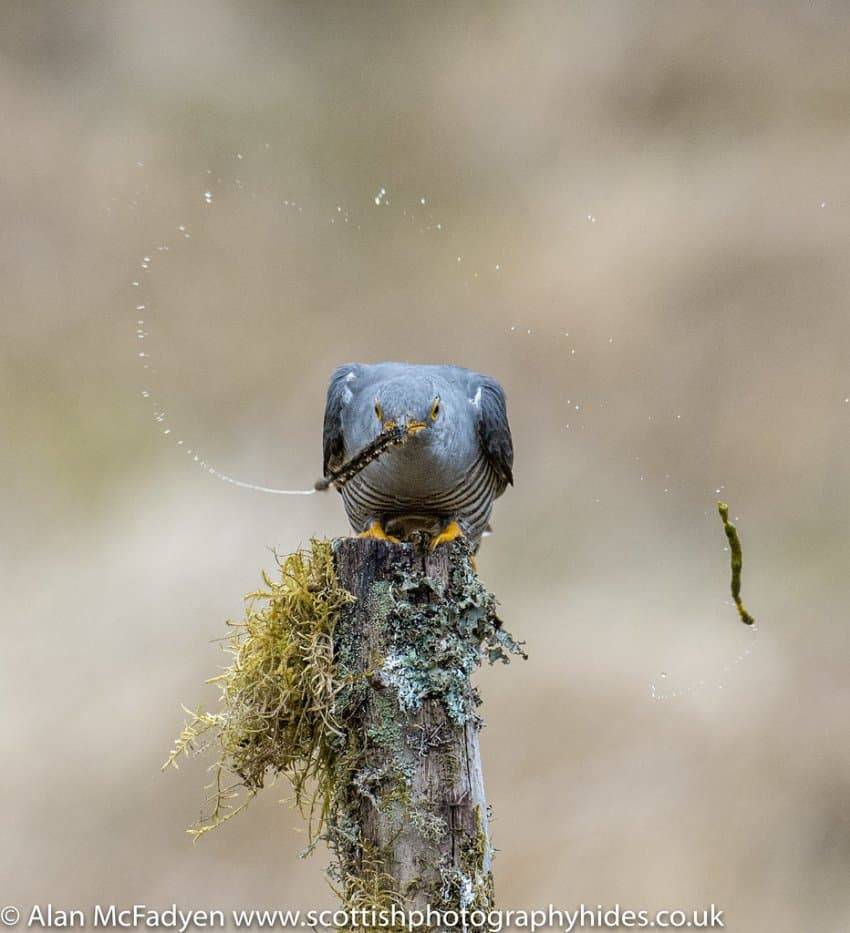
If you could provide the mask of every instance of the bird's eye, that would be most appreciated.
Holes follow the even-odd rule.
[[[378,419],[383,422],[384,419],[382,406],[376,400],[374,408],[375,414]]]
[[[431,408],[430,415],[431,421],[436,420],[439,414],[441,405],[440,397],[438,395],[434,400]]]

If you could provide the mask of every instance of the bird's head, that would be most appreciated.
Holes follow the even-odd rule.
[[[378,387],[374,398],[373,411],[374,425],[378,433],[389,431],[399,428],[406,428],[409,434],[415,435],[433,428],[438,425],[444,413],[444,404],[431,380],[419,379],[396,379],[384,383]]]

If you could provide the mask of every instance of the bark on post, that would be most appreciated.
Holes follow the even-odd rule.
[[[470,678],[485,652],[493,662],[520,651],[496,618],[494,597],[481,584],[471,564],[467,546],[462,540],[430,552],[420,545],[394,545],[370,539],[345,538],[334,542],[335,568],[341,584],[357,598],[337,626],[334,643],[339,665],[356,687],[346,700],[346,763],[328,819],[327,838],[337,860],[331,872],[347,906],[386,906],[394,901],[410,909],[472,909],[489,907],[493,901],[492,854],[479,746],[480,720],[475,711],[480,700]]]

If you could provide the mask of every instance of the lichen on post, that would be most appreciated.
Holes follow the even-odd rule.
[[[421,545],[396,546],[375,540],[341,539],[334,543],[335,564],[341,585],[357,598],[343,613],[335,634],[338,665],[352,687],[340,696],[340,718],[346,723],[350,779],[339,784],[329,814],[325,836],[337,860],[330,871],[345,902],[360,902],[364,877],[375,874],[385,879],[385,900],[394,900],[409,908],[473,909],[490,907],[493,899],[492,856],[478,737],[481,721],[476,711],[480,699],[470,679],[485,649],[492,662],[522,651],[497,620],[495,598],[483,587],[472,567],[467,545],[462,540],[431,552]]]
[[[430,552],[423,540],[399,546],[373,539],[347,538],[330,541],[313,540],[309,549],[278,560],[280,579],[264,574],[264,589],[249,595],[245,621],[233,624],[227,647],[234,660],[214,681],[220,688],[220,709],[192,712],[165,765],[176,765],[181,755],[217,748],[209,815],[190,831],[196,839],[240,812],[269,780],[285,776],[309,825],[311,845],[323,838],[332,852],[329,879],[347,908],[486,909],[493,901],[492,854],[478,740],[480,697],[470,678],[485,654],[491,663],[523,652],[497,619],[495,599],[474,572],[468,544],[461,539]]]

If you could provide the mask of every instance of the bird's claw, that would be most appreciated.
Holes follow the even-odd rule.
[[[401,543],[399,538],[387,534],[380,521],[376,520],[370,524],[368,529],[358,534],[358,538],[368,538],[385,541],[390,543],[397,544]]]
[[[431,539],[429,546],[429,550],[433,551],[441,544],[448,543],[465,535],[459,525],[456,521],[451,521],[442,531]]]

